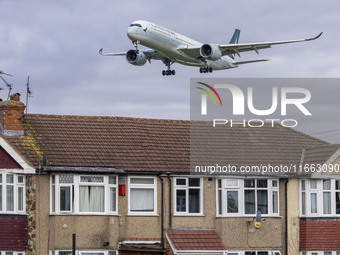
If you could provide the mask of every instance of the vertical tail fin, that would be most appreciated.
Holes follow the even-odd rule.
[[[229,43],[230,44],[237,44],[239,40],[240,34],[241,31],[239,29],[235,29],[234,33]],[[233,59],[234,59],[234,55],[236,54],[229,54],[228,56],[232,58]]]

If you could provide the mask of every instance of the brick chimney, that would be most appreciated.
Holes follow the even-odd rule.
[[[23,121],[24,116],[25,104],[21,102],[20,101],[20,93],[16,93],[11,95],[10,96],[10,100],[0,102],[0,132],[7,136],[20,135],[24,135],[24,119]]]

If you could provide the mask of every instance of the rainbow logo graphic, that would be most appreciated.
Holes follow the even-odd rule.
[[[198,87],[196,88],[205,92],[211,97],[215,104],[216,106],[217,104],[217,102],[213,94],[217,97],[219,101],[221,106],[222,106],[222,102],[220,97],[216,90],[211,86],[205,83],[199,82],[197,82],[197,83],[206,87],[206,88]],[[207,98],[206,94],[202,94],[202,104],[201,113],[202,115],[206,115],[207,113]],[[206,89],[207,87],[209,89]]]
[[[201,82],[197,82],[197,83],[202,85],[210,89],[217,97],[219,101],[221,106],[222,106],[222,102],[220,97],[216,90],[211,86],[207,84]],[[213,95],[209,90],[199,87],[196,87],[201,90],[202,90],[208,94],[213,100],[215,104],[216,106],[217,104],[217,103]]]

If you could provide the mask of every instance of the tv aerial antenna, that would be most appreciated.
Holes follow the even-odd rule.
[[[28,105],[29,97],[32,97],[33,92],[32,91],[29,86],[29,75],[28,77],[26,87],[27,87],[26,94],[26,115],[28,110]]]
[[[10,74],[8,74],[4,72],[1,70],[0,71],[0,75],[2,75],[13,76]]]
[[[0,71],[0,77],[7,86],[9,88],[9,92],[7,100],[9,99],[9,96],[12,89],[12,85],[7,82],[2,76],[2,75],[13,76],[10,74],[8,74],[4,72],[1,70]],[[0,90],[3,90],[3,88],[0,88]]]

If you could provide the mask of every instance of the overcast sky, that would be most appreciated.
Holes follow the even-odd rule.
[[[94,115],[99,115],[175,119],[189,119],[189,94],[190,78],[237,77],[315,77],[321,78],[339,77],[340,65],[340,26],[340,1],[292,0],[277,1],[267,0],[248,1],[232,0],[207,0],[137,1],[122,0],[106,1],[64,0],[54,1],[36,0],[32,1],[16,0],[0,0],[0,70],[12,74],[13,77],[2,76],[14,86],[13,92],[20,92],[25,102],[25,86],[28,74],[33,95],[29,103],[28,113]],[[97,52],[101,48],[108,52],[117,52],[126,51],[134,47],[126,35],[127,26],[132,22],[139,19],[148,20],[168,28],[204,43],[228,43],[235,28],[241,29],[240,42],[254,42],[299,39],[315,36],[323,31],[323,36],[316,41],[278,46],[260,51],[260,56],[252,52],[242,54],[240,61],[262,58],[268,58],[272,61],[245,65],[232,70],[217,71],[212,74],[200,74],[196,68],[174,64],[173,68],[177,72],[176,76],[161,76],[164,64],[158,61],[139,67],[128,64],[124,57],[101,57]],[[307,131],[311,133],[336,129],[340,129],[340,125],[336,123],[332,125],[319,125]],[[340,142],[340,132],[324,133],[329,141]],[[0,91],[0,97],[6,100],[8,91],[4,83],[0,84],[6,90]],[[324,91],[325,104],[329,95]],[[339,110],[337,115],[329,118],[339,117]]]

